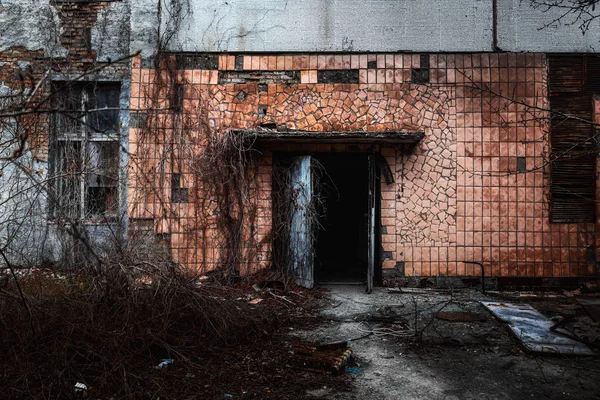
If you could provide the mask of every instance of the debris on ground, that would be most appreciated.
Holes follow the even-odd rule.
[[[80,392],[87,391],[88,389],[87,385],[84,385],[86,384],[80,382],[76,382],[75,387],[75,392]]]
[[[528,304],[522,304],[503,302],[497,302],[481,301],[482,305],[492,313],[496,317],[507,324],[514,335],[522,344],[527,351],[534,353],[545,353],[593,356],[594,352],[585,344],[573,339],[571,333],[562,328],[557,327],[555,323]]]
[[[163,359],[156,367],[155,365],[155,369],[161,369],[165,368],[169,365],[174,363],[174,360],[172,359]]]
[[[271,290],[284,291],[285,289],[285,283],[281,281],[277,280],[266,280],[257,283],[253,285],[253,289],[258,292],[271,289]]]
[[[486,321],[487,318],[481,314],[476,314],[470,311],[443,311],[436,314],[436,318],[442,320],[454,322],[477,322]]]
[[[324,344],[320,344],[301,342],[295,344],[293,348],[292,363],[296,366],[302,369],[311,371],[328,373],[333,375],[337,375],[341,374],[345,371],[347,363],[352,353],[352,348],[347,345],[347,342],[336,342]]]
[[[578,304],[580,304],[589,315],[589,316],[597,322],[600,322],[600,296],[575,296],[575,299]]]
[[[346,373],[338,379],[347,379],[347,392],[316,391],[320,386],[314,384],[307,393],[312,398],[335,400],[364,399],[430,399],[435,400],[458,399],[519,399],[542,398],[558,400],[587,398],[600,400],[596,389],[600,374],[596,359],[589,357],[557,357],[553,354],[527,354],[503,323],[490,315],[480,302],[500,300],[472,289],[452,289],[444,292],[436,288],[420,289],[421,293],[406,293],[390,291],[386,288],[376,288],[368,295],[361,286],[330,285],[326,287],[320,319],[308,329],[295,329],[289,332],[300,340],[312,343],[326,343],[341,338],[358,338],[348,340],[352,345],[352,357],[347,364]],[[554,291],[530,299],[536,309],[552,320],[551,325],[576,312],[576,317],[565,324],[568,330],[583,338],[593,338],[600,325],[589,318],[573,297],[561,296]],[[436,318],[440,312],[466,312],[479,316],[485,316],[485,320],[458,322]],[[384,334],[378,329],[395,327],[391,322],[402,318],[408,321],[410,336],[399,337]],[[382,335],[366,334],[360,330],[375,330]],[[509,293],[515,302],[519,302],[518,292]],[[312,374],[315,378],[329,375]],[[379,322],[368,320],[381,318]]]

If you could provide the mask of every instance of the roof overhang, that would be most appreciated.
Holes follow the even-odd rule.
[[[230,131],[234,134],[245,135],[251,140],[261,143],[340,143],[351,144],[355,143],[384,144],[406,144],[415,145],[425,137],[424,132],[420,131],[413,132],[399,131],[368,132],[362,131],[334,132],[317,132],[292,130],[284,131],[260,128],[256,129],[235,129]]]

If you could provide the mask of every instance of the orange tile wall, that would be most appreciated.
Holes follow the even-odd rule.
[[[488,275],[542,277],[590,276],[595,274],[595,262],[587,260],[587,247],[596,245],[595,224],[552,224],[549,219],[548,117],[547,64],[544,54],[434,54],[430,55],[430,82],[426,84],[411,83],[411,68],[421,67],[419,54],[277,55],[244,55],[243,70],[256,71],[300,70],[300,84],[268,84],[266,91],[260,91],[257,83],[237,84],[219,84],[220,71],[235,70],[235,56],[219,56],[219,70],[209,71],[192,70],[178,71],[177,80],[185,86],[184,114],[203,112],[208,124],[221,133],[233,128],[253,128],[263,122],[273,122],[291,129],[315,131],[381,131],[390,130],[423,131],[426,138],[409,153],[398,147],[367,145],[358,149],[381,151],[397,177],[393,185],[382,184],[382,247],[393,256],[383,262],[383,270],[391,270],[403,262],[406,275],[426,276],[451,275],[478,275],[479,271],[461,261],[479,261],[485,264]],[[219,238],[212,232],[213,241],[190,234],[181,226],[194,226],[200,205],[192,203],[175,205],[166,213],[150,197],[137,195],[139,189],[133,183],[136,168],[131,168],[130,213],[131,218],[154,218],[157,232],[170,232],[173,254],[184,264],[209,268],[218,257]],[[255,202],[259,216],[254,230],[260,249],[254,263],[256,269],[270,263],[270,218],[271,152],[265,151],[258,161]],[[133,62],[132,109],[146,107],[154,70],[142,68],[137,58]],[[317,84],[317,71],[323,69],[359,69],[359,84]],[[311,151],[352,151],[345,145],[298,145],[287,149]],[[166,128],[154,145],[159,149],[170,141],[170,129]],[[526,172],[517,172],[517,157],[525,157]],[[135,129],[131,129],[131,146],[135,150],[139,145]],[[258,105],[268,105],[266,117],[258,118]],[[241,90],[248,94],[244,101],[236,97]],[[163,194],[168,197],[167,182],[162,185]],[[369,61],[376,62],[377,68],[367,69]]]

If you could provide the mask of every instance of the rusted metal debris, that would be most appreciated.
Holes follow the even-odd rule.
[[[439,312],[436,316],[437,319],[454,322],[479,322],[486,321],[486,317],[480,314],[476,314],[469,311],[448,311],[446,312]]]
[[[307,342],[296,343],[293,347],[292,364],[298,368],[310,371],[328,373],[328,374],[337,375],[344,373],[348,361],[352,354],[352,348],[344,341],[324,344],[306,343]]]

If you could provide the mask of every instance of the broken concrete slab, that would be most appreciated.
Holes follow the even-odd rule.
[[[591,356],[595,354],[587,345],[561,335],[560,333],[569,334],[569,332],[561,328],[557,328],[554,332],[549,329],[555,324],[528,304],[523,304],[504,302],[493,302],[483,301],[480,303],[496,317],[507,324],[514,335],[522,344],[527,351],[534,353],[576,355],[580,355]]]

